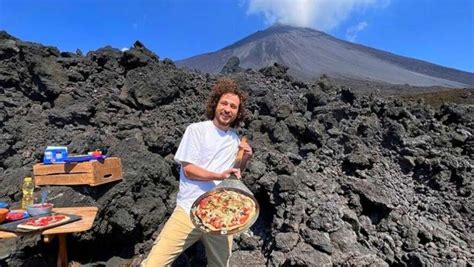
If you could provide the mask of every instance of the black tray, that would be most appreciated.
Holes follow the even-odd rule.
[[[56,213],[52,212],[54,213],[49,214],[30,217],[23,219],[11,222],[5,223],[0,225],[0,230],[3,231],[18,233],[28,233],[38,231],[43,231],[43,230],[55,227],[66,224],[72,222],[80,220],[82,217],[77,215],[71,214],[60,213]],[[17,228],[18,225],[27,220],[44,217],[51,215],[64,215],[69,217],[69,220],[54,225],[48,226],[43,227],[39,229],[25,229]]]

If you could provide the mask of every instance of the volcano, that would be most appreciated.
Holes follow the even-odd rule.
[[[276,24],[263,31],[259,31],[228,46],[214,52],[198,55],[185,59],[177,61],[176,64],[181,67],[186,67],[209,73],[219,73],[230,58],[236,56],[240,61],[240,67],[258,69],[269,66],[276,62],[289,67],[289,73],[299,80],[308,81],[315,79],[324,74],[334,78],[352,80],[372,81],[393,84],[406,84],[414,86],[440,86],[456,88],[474,86],[474,73],[454,69],[411,58],[401,56],[380,50],[338,39],[320,31],[309,28],[296,27],[280,24]]]

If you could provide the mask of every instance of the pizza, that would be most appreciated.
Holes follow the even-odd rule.
[[[243,194],[234,191],[226,190],[212,192],[201,200],[192,210],[194,216],[198,218],[203,226],[211,231],[222,231],[226,232],[232,230],[242,227],[245,227],[256,214],[256,206],[253,199]]]
[[[50,215],[48,216],[44,216],[37,218],[32,218],[25,221],[18,225],[17,228],[23,229],[34,230],[61,224],[62,223],[69,220],[71,218],[65,215]]]

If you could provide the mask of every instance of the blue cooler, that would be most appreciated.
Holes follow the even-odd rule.
[[[45,151],[43,161],[44,164],[59,163],[64,163],[67,158],[68,158],[68,154],[67,147],[52,146],[48,146]]]

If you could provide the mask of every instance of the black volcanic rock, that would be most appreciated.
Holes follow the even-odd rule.
[[[220,72],[220,74],[222,74],[226,75],[235,73],[243,71],[243,69],[239,66],[240,62],[240,60],[236,57],[235,56],[230,58],[229,59]]]
[[[268,67],[276,63],[289,66],[289,73],[299,80],[308,81],[315,80],[322,75],[326,74],[333,78],[338,78],[344,80],[369,81],[392,84],[406,84],[416,86],[441,86],[457,88],[474,86],[474,73],[458,70],[437,65],[416,59],[399,56],[394,54],[341,40],[316,30],[285,25],[276,24],[263,31],[259,31],[215,52],[198,55],[185,59],[177,61],[177,66],[183,66],[209,73],[219,73],[223,67],[230,58],[239,58],[241,68],[251,68],[256,70],[261,68]]]
[[[278,79],[285,79],[288,81],[293,78],[287,74],[289,67],[279,64],[275,62],[272,66],[266,67],[259,70],[265,77],[274,77]]]
[[[436,110],[422,103],[379,98],[373,95],[357,96],[349,88],[334,86],[325,78],[310,84],[295,81],[283,65],[274,65],[256,72],[247,71],[234,74],[249,94],[249,117],[238,132],[249,137],[255,153],[242,179],[254,193],[261,207],[260,216],[250,230],[236,236],[231,266],[317,266],[321,265],[376,266],[422,266],[443,265],[470,266],[473,258],[472,218],[474,207],[472,203],[474,131],[472,106],[447,104]],[[121,157],[123,163],[124,181],[95,187],[83,186],[44,186],[55,206],[98,206],[99,213],[91,230],[68,236],[69,259],[83,264],[116,266],[136,263],[148,253],[162,226],[175,206],[179,166],[172,160],[186,126],[193,122],[205,119],[203,104],[215,81],[224,76],[195,73],[176,68],[170,59],[161,60],[138,42],[128,53],[108,47],[83,55],[59,52],[56,48],[21,41],[0,31],[0,200],[9,202],[16,209],[21,198],[20,185],[23,177],[31,174],[33,164],[40,162],[46,145],[68,145],[71,154],[82,154],[98,148],[108,155]],[[56,252],[38,238],[25,238],[2,241],[0,245],[0,266],[55,266]],[[177,259],[175,266],[206,266],[204,247],[198,242]]]

